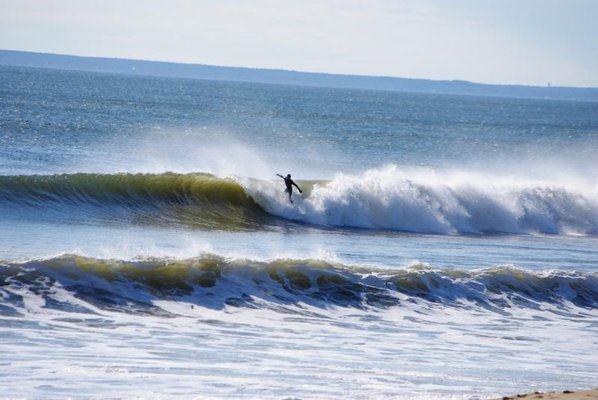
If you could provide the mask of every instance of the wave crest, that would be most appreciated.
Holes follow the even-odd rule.
[[[238,183],[231,179],[219,178],[209,174],[178,174],[174,173],[152,174],[79,174],[8,176],[0,177],[0,211],[25,208],[34,211],[23,215],[39,218],[38,210],[54,212],[57,218],[65,218],[69,221],[81,217],[87,221],[91,217],[104,221],[114,221],[147,224],[170,224],[190,226],[206,229],[217,229],[234,230],[266,224],[268,220],[264,212]],[[44,213],[41,218],[48,218],[48,214]]]
[[[57,211],[71,215],[91,213],[100,218],[118,218],[146,224],[161,223],[190,225],[202,228],[231,230],[245,228],[258,230],[292,221],[320,226],[377,229],[437,234],[523,233],[574,234],[598,235],[598,204],[594,190],[545,182],[502,181],[486,176],[444,174],[403,169],[393,167],[368,171],[360,175],[340,175],[329,181],[302,181],[303,195],[294,194],[294,204],[289,203],[281,181],[266,181],[247,178],[221,178],[207,174],[72,174],[45,176],[0,176],[0,210],[22,207]]]
[[[49,202],[62,202],[107,205],[111,203],[132,206],[154,204],[189,205],[205,203],[219,204],[226,203],[245,206],[252,203],[242,187],[230,179],[221,179],[209,174],[177,174],[173,173],[153,174],[102,174],[76,173],[78,174],[0,176],[0,199],[5,202],[25,202],[31,205],[42,205]]]

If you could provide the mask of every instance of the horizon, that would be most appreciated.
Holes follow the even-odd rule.
[[[28,54],[33,54],[39,56],[62,57],[68,58],[71,57],[83,59],[100,59],[104,60],[125,62],[167,64],[185,66],[190,66],[229,69],[236,69],[258,71],[274,72],[295,73],[303,75],[324,75],[334,77],[368,78],[413,81],[418,81],[434,83],[462,83],[485,87],[517,87],[535,89],[539,88],[554,89],[563,89],[596,90],[598,86],[594,87],[586,86],[559,86],[550,84],[542,86],[540,85],[531,85],[508,83],[487,83],[456,79],[451,80],[445,79],[437,79],[415,78],[396,76],[374,75],[343,74],[315,71],[307,71],[277,68],[261,68],[233,65],[233,66],[196,63],[189,63],[160,60],[138,59],[122,57],[84,56],[72,54],[68,54],[37,52],[9,49],[0,49],[0,52],[10,52]],[[80,70],[76,68],[63,68],[47,67],[47,68],[63,70]],[[146,76],[178,77],[178,76],[146,74],[141,74]],[[42,66],[30,66],[34,68],[46,68]],[[138,75],[134,72],[126,74],[133,75]],[[98,70],[97,72],[102,73],[107,72]],[[14,64],[0,64],[5,65],[9,66]],[[186,78],[189,79],[198,79],[196,78]],[[121,74],[124,72],[115,72]]]
[[[291,4],[279,5],[268,0],[245,3],[179,0],[167,6],[160,3],[100,1],[81,3],[69,0],[41,4],[32,0],[3,0],[4,12],[0,18],[0,48],[26,52],[118,59],[328,74],[448,81],[465,81],[479,84],[594,88],[598,87],[598,42],[586,39],[598,36],[598,28],[591,18],[598,13],[598,3],[582,0],[568,2],[529,0],[522,2],[506,1],[494,4],[465,0],[459,0],[448,6],[440,0],[407,1],[398,5],[388,0],[377,0],[365,6],[356,0],[318,2],[306,0]]]

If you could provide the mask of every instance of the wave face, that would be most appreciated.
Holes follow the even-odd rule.
[[[6,176],[0,177],[0,207],[8,210],[24,208],[56,212],[66,214],[67,219],[91,216],[102,219],[126,221],[147,224],[180,224],[203,228],[237,229],[267,223],[267,216],[239,184],[230,179],[223,179],[207,174],[88,174],[77,174]]]
[[[598,275],[594,273],[568,272],[530,272],[507,266],[472,271],[440,269],[417,265],[405,269],[385,270],[346,266],[319,260],[293,260],[283,259],[266,262],[246,260],[231,260],[216,256],[179,260],[159,260],[127,261],[88,258],[74,255],[64,255],[54,258],[18,263],[0,264],[0,313],[7,315],[25,313],[27,299],[32,295],[42,297],[45,308],[91,312],[96,308],[121,312],[146,313],[162,313],[158,300],[178,300],[205,307],[220,309],[228,306],[300,311],[303,303],[324,309],[331,306],[366,308],[386,308],[400,306],[427,307],[436,305],[453,307],[482,308],[493,312],[506,313],[514,307],[535,308],[553,305],[558,312],[574,311],[578,308],[598,308]],[[83,300],[82,304],[69,298]]]
[[[330,227],[343,227],[441,234],[511,233],[598,234],[598,202],[595,188],[572,187],[548,182],[508,181],[481,176],[403,170],[394,166],[368,171],[361,175],[340,175],[329,181],[299,181],[304,190],[304,195],[294,194],[294,204],[290,203],[282,188],[282,182],[235,178],[220,178],[207,174],[73,174],[42,176],[0,176],[0,210],[25,207],[68,212],[69,216],[91,212],[95,215],[103,213],[103,218],[124,219],[147,224],[162,223],[188,225],[213,229],[266,229],[285,220]]]

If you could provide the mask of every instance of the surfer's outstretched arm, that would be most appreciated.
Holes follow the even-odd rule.
[[[298,189],[301,194],[302,192],[302,191],[300,187],[293,181],[292,180],[292,184]]]
[[[278,176],[283,179],[285,179],[284,176],[283,176],[280,174],[275,174]]]

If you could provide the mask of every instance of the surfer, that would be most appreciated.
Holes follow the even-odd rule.
[[[299,187],[291,178],[291,174],[289,174],[285,177],[279,174],[275,174],[278,176],[283,179],[284,179],[286,187],[285,191],[288,193],[290,203],[293,203],[292,198],[292,187],[293,185],[298,189],[301,194],[303,192],[302,191]]]

